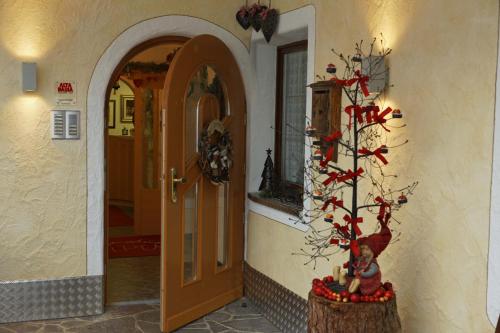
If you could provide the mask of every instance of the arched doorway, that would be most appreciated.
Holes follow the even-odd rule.
[[[87,245],[87,275],[103,275],[105,246],[104,238],[105,212],[105,169],[104,130],[106,125],[104,121],[104,113],[107,97],[112,87],[115,73],[110,68],[120,69],[120,60],[126,57],[130,49],[135,45],[148,45],[143,41],[156,40],[158,34],[176,33],[189,37],[208,33],[227,46],[229,52],[234,56],[233,65],[233,73],[241,71],[244,83],[241,87],[240,91],[250,86],[251,77],[248,51],[241,42],[228,32],[206,21],[190,17],[178,16],[168,16],[145,21],[129,29],[111,44],[99,61],[94,71],[88,92],[87,133],[88,188]],[[230,295],[222,294],[224,302],[221,297],[220,305],[242,294],[242,287],[238,287],[239,292],[231,291]],[[238,178],[244,182],[238,185],[240,192],[244,193],[245,181],[241,171]],[[238,103],[240,112],[244,112],[245,101]],[[242,148],[243,158],[241,166],[244,167],[245,149]],[[237,215],[239,219],[244,216],[242,209]],[[241,275],[242,256],[241,258],[238,265]],[[239,146],[246,147],[244,139]],[[243,130],[238,133],[244,136],[245,131]],[[244,247],[244,242],[240,240],[241,247]],[[242,121],[238,121],[239,125],[244,126]],[[196,310],[197,316],[203,314]],[[240,253],[241,257],[244,250],[241,248]],[[103,79],[107,83],[107,87],[103,83]],[[130,45],[135,41],[140,43]],[[249,93],[247,90],[242,96]]]
[[[102,276],[104,272],[104,213],[105,169],[104,138],[105,126],[104,117],[107,87],[113,75],[114,71],[130,50],[140,44],[165,36],[182,36],[187,38],[202,34],[210,34],[219,38],[226,44],[233,54],[239,66],[243,78],[246,96],[250,95],[249,87],[251,87],[253,80],[249,51],[242,41],[226,30],[217,25],[205,20],[193,17],[180,15],[168,15],[143,21],[127,29],[116,38],[105,51],[97,63],[91,78],[88,91],[87,100],[86,136],[87,144],[87,276]]]

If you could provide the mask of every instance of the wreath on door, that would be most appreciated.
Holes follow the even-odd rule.
[[[229,133],[225,128],[223,124],[220,120],[212,120],[209,124],[202,132],[199,144],[200,159],[198,163],[204,175],[215,185],[219,185],[229,181],[229,170],[232,165],[232,143]]]

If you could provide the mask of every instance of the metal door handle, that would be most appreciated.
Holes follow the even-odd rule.
[[[186,183],[186,178],[184,177],[177,178],[177,173],[175,168],[171,168],[170,172],[171,186],[171,201],[174,203],[178,202],[177,201],[177,184],[181,184]]]

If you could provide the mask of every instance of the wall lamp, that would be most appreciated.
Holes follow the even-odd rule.
[[[32,92],[36,91],[37,87],[37,64],[32,62],[23,62],[22,65],[22,86],[23,92]]]

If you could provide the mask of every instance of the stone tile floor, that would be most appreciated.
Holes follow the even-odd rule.
[[[133,301],[139,301],[160,300],[160,274],[161,260],[160,256],[152,256],[150,257],[114,258],[109,260],[109,265],[107,287],[107,299],[109,303],[113,303]]]
[[[158,304],[139,304],[135,305],[108,306],[103,315],[86,317],[7,324],[0,325],[0,333],[56,333],[60,332],[69,333],[159,333],[160,310]],[[245,299],[241,299],[222,308],[174,332],[177,333],[278,333],[281,332],[259,313],[253,305]]]

